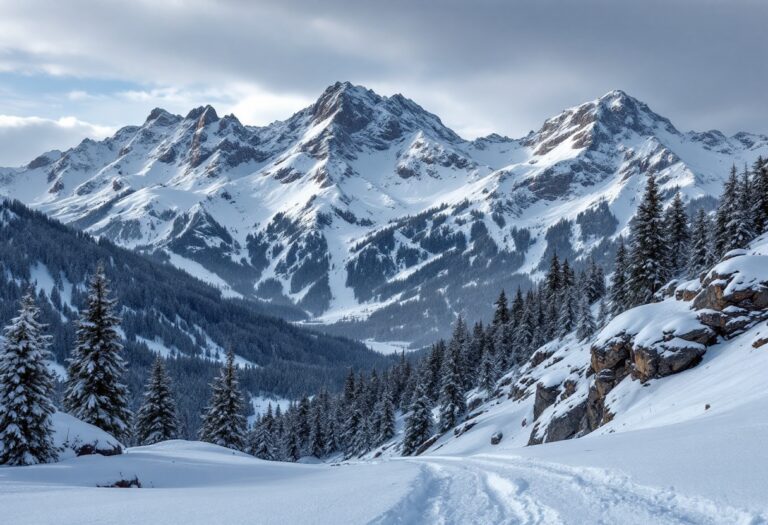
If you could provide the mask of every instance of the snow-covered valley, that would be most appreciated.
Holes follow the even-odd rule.
[[[195,442],[174,441],[131,449],[117,457],[85,456],[56,464],[0,469],[0,504],[5,522],[21,525],[102,523],[109,524],[155,523],[159,525],[228,523],[291,524],[439,523],[454,524],[683,524],[759,525],[768,521],[768,472],[764,467],[768,459],[763,440],[768,427],[764,398],[714,415],[654,428],[634,430],[524,448],[503,445],[478,447],[473,453],[436,453],[413,458],[395,458],[330,465],[308,465],[267,462],[223,448]],[[117,481],[136,477],[143,488],[105,488]]]

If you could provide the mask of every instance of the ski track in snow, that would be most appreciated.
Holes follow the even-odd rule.
[[[717,504],[704,498],[684,496],[669,490],[635,484],[628,477],[601,469],[580,468],[513,457],[481,456],[470,458],[426,456],[405,460],[419,465],[421,472],[409,494],[388,512],[371,521],[371,525],[432,523],[442,525],[461,524],[562,525],[583,523],[606,524],[646,524],[759,525],[768,523],[766,516]]]

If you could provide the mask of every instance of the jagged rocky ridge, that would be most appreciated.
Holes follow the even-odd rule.
[[[299,306],[330,330],[369,338],[427,343],[444,334],[457,312],[487,315],[489,300],[499,289],[526,286],[553,252],[571,260],[592,255],[609,266],[616,237],[627,229],[646,173],[654,173],[667,200],[678,187],[693,206],[711,207],[732,162],[749,162],[768,151],[768,137],[743,133],[728,137],[718,132],[683,133],[644,104],[619,90],[563,112],[521,140],[492,135],[472,141],[463,140],[433,115],[400,94],[385,98],[362,87],[338,82],[327,89],[313,105],[280,122],[263,127],[244,126],[234,115],[220,117],[211,106],[196,108],[183,117],[155,108],[141,126],[128,126],[101,142],[86,140],[70,151],[45,153],[22,168],[0,170],[0,193],[15,197],[71,225],[124,246],[154,254],[234,295]]]

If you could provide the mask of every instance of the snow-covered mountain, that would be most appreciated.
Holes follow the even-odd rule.
[[[101,142],[86,140],[70,151],[45,153],[22,168],[0,170],[0,193],[14,197],[60,220],[127,247],[158,255],[231,294],[300,306],[331,329],[381,341],[430,342],[445,332],[457,312],[471,312],[473,318],[484,315],[498,290],[527,284],[553,252],[573,260],[591,254],[604,263],[612,260],[613,240],[628,227],[647,173],[656,174],[666,200],[679,188],[693,206],[711,206],[731,165],[752,162],[759,154],[768,155],[768,137],[743,132],[728,138],[718,131],[682,133],[643,103],[618,90],[563,112],[520,140],[493,135],[468,142],[446,127],[439,118],[402,96],[383,97],[360,86],[336,82],[314,104],[286,120],[263,127],[243,126],[234,115],[219,117],[211,106],[196,108],[184,117],[155,108],[141,126],[128,126]]]

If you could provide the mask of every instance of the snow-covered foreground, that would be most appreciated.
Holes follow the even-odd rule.
[[[763,445],[768,429],[763,406],[745,406],[724,415],[664,427],[612,434],[526,448],[488,447],[488,451],[468,456],[428,456],[336,465],[308,465],[265,462],[215,446],[195,442],[173,441],[152,446],[129,449],[125,455],[111,457],[91,456],[69,459],[58,464],[0,469],[0,506],[5,524],[208,524],[395,523],[560,524],[580,523],[665,524],[768,524],[768,453]],[[119,480],[137,477],[142,489],[100,488]]]

